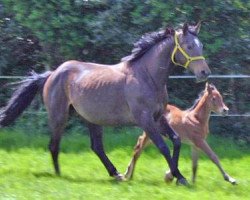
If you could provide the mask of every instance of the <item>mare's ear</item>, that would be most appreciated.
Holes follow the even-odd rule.
[[[185,22],[182,29],[183,29],[183,34],[186,35],[188,33],[189,27],[188,23]]]
[[[195,32],[198,36],[201,26],[201,20],[199,21],[198,22],[195,26]]]
[[[165,31],[166,36],[171,35],[173,36],[175,34],[175,30],[171,27],[167,27]]]

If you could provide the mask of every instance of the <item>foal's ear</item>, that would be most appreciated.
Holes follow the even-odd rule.
[[[207,81],[206,83],[206,92],[207,90],[208,94],[211,94],[214,89],[214,86],[213,85],[208,83]]]
[[[201,27],[201,23],[202,21],[201,20],[199,21],[198,22],[195,26],[195,33],[198,35],[199,32]]]
[[[182,29],[183,29],[183,34],[186,35],[188,33],[189,27],[188,23],[185,22]]]
[[[175,30],[171,27],[167,27],[165,31],[165,33],[168,37],[168,35],[172,35],[172,37],[175,33]]]

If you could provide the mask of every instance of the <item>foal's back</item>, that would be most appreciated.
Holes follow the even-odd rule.
[[[199,123],[201,122],[196,118],[195,113],[189,110],[182,110],[175,106],[168,104],[166,108],[166,111],[164,115],[168,122],[175,131],[180,137],[182,141],[182,142],[189,143],[193,141],[194,139],[199,138],[204,138],[207,133],[206,134],[206,129],[203,124]]]

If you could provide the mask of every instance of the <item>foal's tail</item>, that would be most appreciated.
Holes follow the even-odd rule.
[[[0,127],[8,126],[9,125],[17,119],[21,114],[31,103],[34,98],[38,92],[38,91],[42,90],[45,83],[48,78],[51,75],[52,71],[48,71],[42,74],[37,74],[33,71],[30,76],[26,79],[22,81],[13,84],[17,84],[19,85],[9,101],[8,101],[7,105],[0,110]]]

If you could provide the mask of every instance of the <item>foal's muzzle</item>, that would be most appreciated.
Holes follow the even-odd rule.
[[[228,109],[224,108],[223,109],[221,114],[224,116],[227,116],[229,112],[229,109],[227,108]]]

